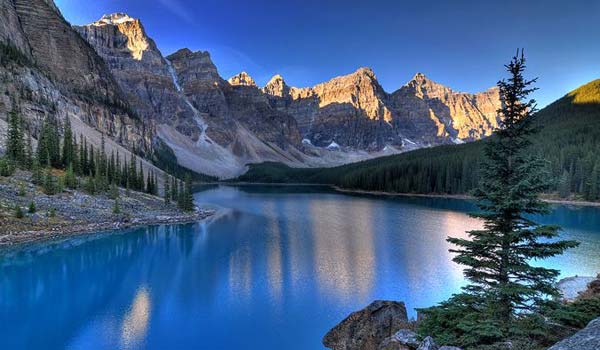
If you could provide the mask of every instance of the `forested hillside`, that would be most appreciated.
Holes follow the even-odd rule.
[[[452,146],[444,146],[419,150],[398,155],[379,158],[329,169],[295,169],[276,163],[267,163],[251,165],[249,171],[238,179],[239,181],[258,182],[301,182],[331,184],[350,189],[411,193],[465,194],[475,187],[479,178],[479,160],[482,155],[485,140],[467,144]],[[553,192],[563,198],[574,196],[588,200],[599,200],[600,187],[600,78],[578,88],[535,114],[535,124],[540,128],[540,132],[534,136],[531,152],[539,154],[548,160],[548,170],[555,181]]]

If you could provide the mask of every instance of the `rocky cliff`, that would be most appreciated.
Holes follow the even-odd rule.
[[[16,107],[24,117],[27,130],[35,137],[44,118],[48,115],[56,115],[60,121],[70,117],[75,125],[80,125],[79,132],[87,135],[86,129],[102,132],[107,135],[121,147],[143,154],[149,152],[153,128],[142,123],[131,109],[122,91],[118,86],[103,60],[96,53],[67,23],[51,0],[0,0],[0,41],[5,48],[3,54],[11,53],[3,57],[0,72],[2,91],[0,98],[0,120],[4,123],[7,111]]]
[[[221,79],[208,53],[182,49],[166,58],[161,53],[152,39],[147,35],[141,22],[122,13],[105,16],[93,23],[75,28],[107,63],[120,88],[127,93],[128,101],[144,119],[156,125],[158,137],[173,149],[179,163],[195,171],[224,177],[236,175],[243,171],[246,163],[268,160],[302,163],[304,155],[295,148],[302,144],[294,119],[272,108],[267,99],[256,86],[251,77],[243,73],[231,79],[231,83]]]
[[[500,106],[498,90],[494,88],[479,94],[461,93],[427,79],[424,75],[419,73],[404,86],[388,95],[379,84],[373,71],[368,68],[360,68],[355,72],[309,88],[299,88],[289,87],[280,75],[273,77],[262,90],[269,95],[272,106],[293,115],[297,120],[304,137],[319,146],[325,146],[335,143],[345,147],[374,151],[390,146],[407,149],[439,144],[476,140],[489,135],[499,125],[496,111]]]
[[[6,86],[6,93],[0,97],[0,115],[5,115],[16,99],[34,133],[45,115],[52,113],[79,119],[94,130],[104,133],[126,148],[149,155],[153,145],[166,145],[173,150],[179,164],[196,171],[222,177],[238,176],[250,162],[277,161],[294,166],[330,166],[432,145],[475,140],[488,135],[498,124],[495,111],[499,105],[497,90],[493,89],[479,94],[458,93],[419,74],[396,92],[386,93],[370,68],[361,68],[351,74],[334,78],[315,87],[299,88],[288,86],[282,76],[276,75],[261,90],[249,74],[243,72],[227,80],[221,78],[208,52],[182,49],[165,58],[139,20],[122,13],[106,15],[90,25],[70,27],[51,0],[0,0],[0,41],[18,52],[17,59],[5,64],[0,74]]]

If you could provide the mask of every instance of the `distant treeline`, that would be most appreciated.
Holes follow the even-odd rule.
[[[251,182],[270,182],[274,183],[289,182],[330,184],[350,189],[404,193],[466,194],[478,184],[480,166],[485,140],[467,144],[442,146],[374,159],[333,168],[297,169],[276,163],[267,163],[252,165],[247,173],[235,180]],[[564,198],[575,196],[587,200],[600,200],[600,80],[596,80],[581,87],[535,114],[535,124],[540,130],[534,137],[530,153],[540,155],[548,161],[547,171],[554,180],[553,193]]]

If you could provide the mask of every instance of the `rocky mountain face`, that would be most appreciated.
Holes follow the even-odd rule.
[[[274,76],[263,89],[264,93],[270,95],[270,100],[273,107],[291,114],[296,118],[303,136],[315,145],[326,146],[335,143],[345,147],[372,151],[379,150],[387,146],[393,146],[399,148],[414,148],[445,143],[471,141],[487,136],[499,125],[496,111],[500,106],[498,90],[493,89],[477,94],[460,93],[428,79],[422,74],[418,74],[404,86],[391,94],[387,94],[379,84],[373,71],[367,68],[361,68],[354,73],[334,79],[311,88],[294,88],[287,85],[281,76]]]
[[[0,41],[18,50],[21,60],[3,65],[0,76],[7,90],[0,98],[0,117],[13,107],[16,99],[34,135],[45,115],[52,114],[82,121],[81,125],[106,134],[122,147],[145,154],[166,146],[172,150],[179,164],[198,172],[224,177],[238,176],[252,162],[275,161],[294,166],[330,166],[437,144],[475,140],[488,135],[498,124],[495,111],[499,107],[498,91],[493,89],[479,94],[459,93],[432,81],[419,74],[396,92],[386,93],[370,68],[360,68],[356,72],[307,88],[289,87],[281,76],[276,75],[261,89],[246,71],[226,80],[222,78],[207,52],[182,49],[165,58],[139,20],[122,13],[106,15],[90,25],[70,27],[51,0],[0,0]],[[5,125],[4,118],[0,118],[0,128]]]
[[[272,108],[251,78],[246,73],[242,73],[227,82],[220,77],[207,52],[193,52],[183,48],[165,59],[157,48],[153,40],[148,37],[140,21],[123,14],[112,14],[103,17],[92,24],[75,28],[107,63],[120,88],[127,93],[127,98],[143,118],[156,125],[158,138],[174,150],[178,163],[198,172],[220,176],[233,176],[243,171],[246,163],[268,160],[301,163],[304,155],[294,147],[301,145],[301,139],[294,119]]]
[[[151,148],[152,128],[142,123],[131,109],[126,97],[116,83],[105,63],[96,53],[67,23],[51,0],[0,0],[0,42],[3,48],[2,66],[0,66],[0,126],[5,123],[7,112],[16,107],[24,117],[26,128],[35,138],[44,118],[49,115],[54,115],[61,122],[69,117],[77,128],[76,132],[77,136],[94,133],[89,142],[94,142],[96,134],[101,132],[108,136],[115,145],[123,149],[122,154],[135,149],[138,154],[148,154]]]
[[[490,135],[494,129],[498,127],[497,110],[501,107],[498,88],[492,88],[482,93],[472,94],[456,92],[449,88],[428,79],[422,73],[417,73],[411,81],[401,88],[390,95],[390,101],[392,108],[397,112],[399,120],[414,125],[414,130],[406,132],[417,140],[424,137],[430,142],[435,143],[436,138],[450,138],[454,140],[471,141]]]

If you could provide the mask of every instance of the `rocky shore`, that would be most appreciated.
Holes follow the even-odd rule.
[[[21,173],[9,178],[0,177],[0,249],[28,243],[94,232],[148,225],[183,223],[199,221],[213,215],[214,211],[197,208],[191,213],[181,212],[174,203],[166,204],[162,198],[138,192],[119,189],[118,205],[119,209],[115,214],[115,200],[105,195],[91,195],[75,190],[66,190],[62,193],[50,196],[45,194],[36,186],[32,184],[28,173]],[[21,208],[24,217],[18,218],[16,214],[16,206]],[[29,212],[30,203],[35,203],[35,212]]]
[[[324,346],[333,350],[462,350],[459,347],[435,344],[435,334],[421,338],[416,332],[419,321],[409,320],[404,302],[377,300],[363,309],[352,313],[327,333],[322,340]],[[583,329],[557,343],[549,348],[549,350],[600,350],[600,314],[599,317],[593,320]],[[579,299],[600,297],[600,274],[596,277],[582,277],[578,276],[566,278],[558,282],[558,287],[564,295],[563,301],[567,303]],[[509,340],[495,348],[517,350],[522,349]]]

